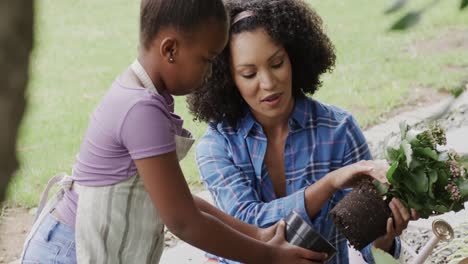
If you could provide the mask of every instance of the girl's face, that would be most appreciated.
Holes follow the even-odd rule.
[[[204,23],[197,27],[190,35],[181,37],[177,54],[174,55],[174,62],[171,67],[164,82],[169,93],[176,95],[185,95],[201,87],[205,79],[211,75],[212,71],[212,61],[223,49],[226,46],[228,38],[228,26],[216,21]]]
[[[232,36],[229,45],[231,57],[231,73],[235,83],[241,95],[250,108],[254,116],[258,119],[269,119],[283,117],[291,113],[294,103],[292,95],[292,69],[289,57],[285,49],[274,42],[265,30],[260,28],[254,31],[236,34]]]

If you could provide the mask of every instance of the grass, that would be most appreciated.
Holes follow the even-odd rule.
[[[28,108],[20,130],[18,149],[21,166],[9,188],[8,198],[10,203],[34,207],[47,180],[57,172],[65,171],[70,172],[90,115],[102,96],[110,85],[114,77],[132,62],[136,55],[139,5],[134,1],[119,0],[83,1],[64,1],[42,0],[36,2],[35,46],[32,58],[31,75],[27,94]],[[377,122],[382,115],[401,105],[417,85],[447,90],[457,86],[468,73],[461,71],[447,70],[447,65],[468,66],[468,51],[457,49],[426,54],[413,54],[405,50],[418,41],[428,40],[450,30],[463,29],[468,33],[468,10],[461,12],[457,10],[460,1],[443,1],[436,7],[427,12],[418,26],[407,32],[387,32],[388,28],[403,12],[384,17],[383,12],[389,1],[349,1],[310,1],[323,19],[328,33],[336,47],[338,59],[335,71],[323,77],[323,86],[315,97],[324,102],[340,106],[351,111],[363,127]],[[176,98],[176,112],[184,117],[186,125],[198,139],[204,133],[206,125],[193,122],[186,108],[184,97]],[[181,164],[188,181],[192,186],[197,186],[199,179],[192,151]],[[417,8],[427,0],[411,0],[410,4]]]

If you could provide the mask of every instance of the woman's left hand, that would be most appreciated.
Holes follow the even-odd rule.
[[[388,252],[391,250],[393,244],[396,237],[401,235],[403,231],[407,228],[409,221],[419,219],[418,215],[414,209],[408,210],[397,198],[393,198],[389,204],[393,217],[390,217],[387,222],[387,233],[383,236],[374,241],[373,245],[377,248],[379,248]]]
[[[388,163],[384,160],[361,160],[361,161],[345,166],[341,168],[328,173],[326,177],[328,178],[331,185],[335,190],[353,187],[358,182],[365,177],[370,177],[379,181],[383,183],[388,183],[386,176],[387,171],[390,168]]]

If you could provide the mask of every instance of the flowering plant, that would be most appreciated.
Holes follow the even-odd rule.
[[[423,219],[432,215],[461,210],[468,199],[468,174],[462,163],[463,159],[455,152],[446,148],[446,138],[444,130],[436,124],[422,131],[416,131],[403,122],[400,126],[401,130],[401,137],[396,147],[386,146],[386,158],[391,166],[386,176],[390,184],[384,184],[374,180],[373,185],[368,178],[360,181],[330,212],[335,225],[348,240],[352,246],[359,250],[386,233],[387,221],[392,214],[387,202],[396,197],[409,208],[415,209]]]
[[[417,131],[403,122],[400,126],[401,132],[401,141],[398,147],[387,147],[386,156],[387,160],[391,166],[386,175],[390,185],[374,183],[381,194],[388,199],[397,198],[409,207],[415,209],[423,219],[434,214],[440,214],[451,211],[458,211],[462,209],[464,202],[468,200],[468,173],[462,163],[462,159],[455,151],[445,148],[446,142],[445,132],[437,123],[422,131]]]

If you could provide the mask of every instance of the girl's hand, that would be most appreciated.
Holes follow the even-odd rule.
[[[272,240],[276,233],[276,231],[281,220],[269,227],[265,228],[257,228],[257,235],[256,239],[261,241],[263,242],[267,242],[271,240]]]
[[[274,237],[267,243],[276,247],[273,251],[273,263],[283,264],[286,263],[298,263],[303,264],[320,263],[324,263],[328,257],[326,253],[321,253],[312,251],[296,246],[290,244],[286,241],[285,236],[285,222],[282,220],[273,226],[277,227],[276,228]]]
[[[363,160],[358,162],[341,168],[331,172],[327,175],[330,179],[332,186],[335,190],[353,187],[356,182],[364,177],[371,177],[383,183],[388,183],[386,176],[389,167],[388,163],[384,160]]]
[[[383,236],[374,241],[374,246],[383,250],[389,252],[392,247],[395,238],[401,235],[403,231],[407,228],[409,221],[419,219],[418,215],[414,209],[408,210],[397,198],[393,198],[389,204],[393,217],[390,217],[387,222],[387,233]]]

